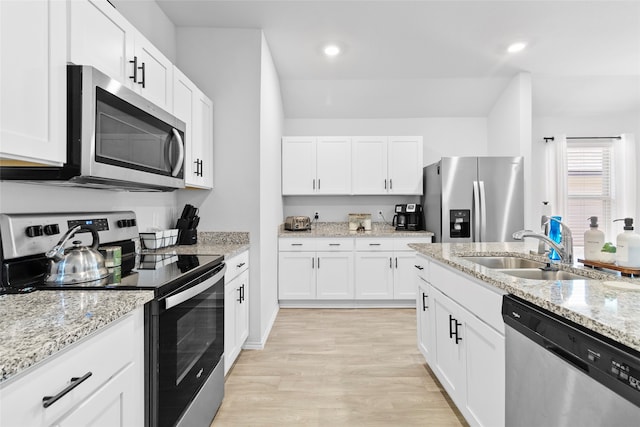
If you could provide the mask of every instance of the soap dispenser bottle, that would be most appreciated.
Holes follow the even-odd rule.
[[[640,234],[634,233],[633,218],[625,218],[623,219],[615,219],[614,221],[624,221],[625,224],[623,233],[618,234],[616,244],[617,248],[616,255],[616,261],[617,265],[623,267],[640,268]]]
[[[604,232],[598,229],[598,216],[593,216],[588,218],[590,221],[590,227],[584,234],[584,252],[585,260],[597,261],[601,261],[601,250],[604,244],[605,237]]]

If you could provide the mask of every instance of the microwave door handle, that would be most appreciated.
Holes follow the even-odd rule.
[[[172,176],[177,176],[182,167],[184,159],[184,145],[183,140],[178,131],[174,127],[172,130],[173,134],[177,140],[179,145],[179,152],[178,159],[173,168],[172,172]]]
[[[210,278],[197,285],[177,294],[169,296],[165,300],[165,307],[167,310],[180,304],[200,294],[210,288],[223,279],[226,271],[226,264],[220,271]]]

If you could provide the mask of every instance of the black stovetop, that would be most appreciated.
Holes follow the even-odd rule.
[[[153,290],[156,297],[165,295],[193,278],[205,273],[223,262],[224,257],[220,255],[178,255],[142,254],[134,269],[123,274],[117,269],[111,269],[110,275],[101,280],[83,283],[58,285],[59,284],[44,284],[43,275],[26,279],[14,280],[21,285],[0,288],[0,294],[15,293],[24,293],[39,290]]]

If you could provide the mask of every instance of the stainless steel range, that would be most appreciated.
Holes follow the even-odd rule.
[[[0,293],[44,292],[51,289],[108,290],[152,290],[156,297],[145,305],[145,376],[146,426],[183,426],[208,425],[215,415],[224,395],[223,353],[224,345],[224,275],[226,268],[222,256],[207,256],[141,253],[135,214],[129,211],[119,212],[92,212],[41,214],[0,214],[0,237],[2,244],[2,276]],[[47,253],[58,244],[66,233],[72,228],[78,228],[68,236],[72,243],[65,243],[58,251],[59,256],[80,252],[99,242],[97,249],[107,255],[114,252],[121,256],[117,263],[107,262],[108,275],[94,280],[74,280],[70,284],[47,280],[51,267],[53,252]]]

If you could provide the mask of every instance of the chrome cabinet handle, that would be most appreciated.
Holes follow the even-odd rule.
[[[89,372],[81,377],[71,377],[71,383],[60,392],[54,396],[46,396],[42,398],[44,408],[48,408],[60,399],[82,383],[92,376],[92,372]]]

